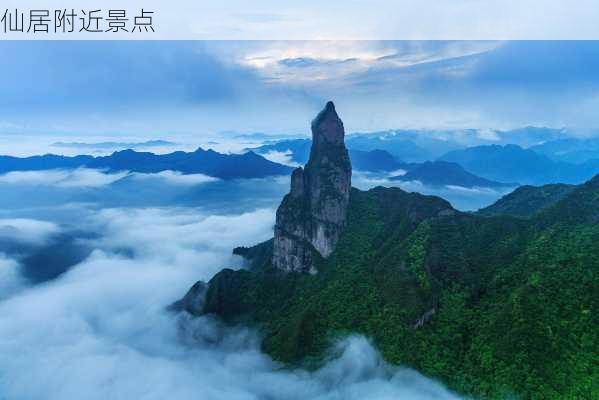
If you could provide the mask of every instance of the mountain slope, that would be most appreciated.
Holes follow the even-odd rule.
[[[481,209],[476,213],[484,216],[503,215],[510,215],[520,217],[528,217],[542,209],[558,202],[570,193],[577,186],[564,184],[550,184],[539,187],[529,186],[522,186],[501,198],[493,204],[487,207]]]
[[[391,180],[408,181],[419,181],[425,184],[434,186],[455,185],[469,188],[478,187],[498,187],[517,186],[513,183],[503,183],[490,180],[477,176],[468,172],[457,163],[441,161],[435,161],[433,162],[425,162],[421,164],[413,164],[408,167],[408,172],[403,175],[392,177]]]
[[[98,157],[86,156],[78,156],[72,157],[53,155],[36,156],[23,158],[7,156],[0,156],[0,173],[15,171],[24,171],[54,169],[92,168],[113,171],[127,171],[145,173],[154,173],[169,170],[179,171],[184,174],[203,174],[223,179],[248,178],[260,178],[268,176],[287,174],[291,171],[290,167],[275,163],[251,152],[243,154],[223,154],[200,148],[193,152],[185,152],[179,151],[166,154],[156,154],[149,152],[137,152],[133,150],[125,150],[116,152],[111,155]]]

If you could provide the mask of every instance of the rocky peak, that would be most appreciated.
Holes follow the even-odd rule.
[[[337,114],[333,102],[329,101],[324,108],[311,123],[312,137],[317,149],[323,146],[339,146],[344,147],[344,136],[345,136],[343,123]]]
[[[311,123],[313,139],[309,161],[303,170],[300,166],[292,172],[290,192],[283,200],[277,211],[273,256],[273,265],[282,270],[315,273],[315,256],[328,257],[334,250],[340,235],[345,225],[351,185],[351,166],[348,152],[344,143],[345,134],[343,124],[337,114],[333,102],[328,102],[325,107]]]

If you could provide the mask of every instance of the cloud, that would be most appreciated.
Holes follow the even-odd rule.
[[[108,185],[126,176],[128,172],[107,173],[101,170],[82,168],[71,170],[62,170],[58,169],[54,170],[30,171],[15,171],[0,175],[0,183],[24,185],[38,185],[68,188],[79,187],[99,187]]]
[[[491,204],[514,189],[509,187],[503,188],[478,188],[480,187],[468,188],[454,185],[436,186],[430,186],[416,180],[412,181],[406,181],[390,180],[389,177],[398,175],[394,173],[386,175],[354,171],[352,175],[352,185],[362,190],[367,190],[376,186],[393,187],[398,187],[405,191],[421,193],[421,194],[438,196],[450,202],[454,208],[463,211],[473,211]]]
[[[319,66],[328,66],[337,65],[359,61],[359,59],[354,57],[345,59],[331,60],[320,60],[315,58],[307,57],[297,57],[295,58],[286,58],[276,61],[281,65],[291,68],[303,68]]]
[[[7,397],[57,399],[69,398],[112,399],[187,399],[201,397],[205,399],[238,399],[261,398],[284,399],[360,399],[366,396],[373,399],[399,398],[452,400],[457,398],[439,385],[412,371],[388,366],[368,341],[360,337],[352,337],[337,345],[337,357],[315,372],[283,369],[259,351],[259,338],[256,332],[242,328],[226,328],[210,317],[191,319],[185,315],[173,315],[164,311],[164,306],[174,299],[194,275],[191,268],[181,269],[158,262],[127,260],[97,251],[90,259],[54,282],[28,290],[0,303],[0,342],[0,365],[4,371],[1,380],[4,393]]]
[[[272,41],[141,42],[65,42],[46,44],[31,42],[0,43],[0,51],[16,55],[0,67],[0,84],[3,88],[0,116],[5,133],[43,135],[111,135],[114,142],[134,131],[139,140],[167,137],[181,143],[191,140],[198,142],[220,131],[256,132],[305,134],[309,129],[309,122],[328,99],[334,100],[348,131],[370,131],[400,128],[479,128],[506,129],[532,125],[558,127],[594,128],[599,125],[596,109],[599,103],[598,43],[590,41]],[[32,75],[37,77],[34,86],[28,81]],[[97,59],[113,61],[109,63],[95,63]]]
[[[33,244],[37,245],[42,244],[47,241],[49,237],[59,232],[60,228],[55,223],[33,219],[21,218],[14,218],[12,219],[0,219],[0,240],[9,240],[27,244]]]
[[[362,337],[351,337],[335,345],[330,360],[320,370],[285,369],[260,351],[260,333],[247,328],[226,326],[211,317],[191,318],[185,314],[174,315],[164,308],[182,296],[197,279],[207,280],[223,267],[240,267],[241,263],[230,254],[233,247],[253,244],[271,237],[275,211],[271,208],[233,213],[208,212],[198,207],[105,207],[101,202],[94,206],[81,207],[64,214],[47,213],[43,207],[29,211],[64,220],[72,226],[71,235],[93,250],[84,259],[52,279],[34,285],[22,278],[20,264],[9,256],[0,255],[0,383],[3,396],[10,398],[35,399],[188,399],[200,397],[207,400],[268,398],[286,400],[327,399],[396,398],[453,400],[458,398],[438,384],[412,371],[386,364],[368,340]],[[51,234],[60,225],[25,219],[5,219],[0,223],[26,233],[29,240],[43,240],[42,231]],[[237,186],[237,201],[245,205],[247,194]],[[245,183],[250,186],[266,186],[266,181],[253,180]],[[47,258],[41,258],[34,267],[45,269]]]
[[[84,149],[106,149],[110,150],[121,149],[127,149],[148,148],[168,146],[175,146],[177,143],[161,140],[153,140],[155,141],[135,142],[95,142],[97,143],[89,142],[57,142],[50,144],[55,147],[60,147]]]
[[[186,186],[218,181],[218,178],[216,178],[201,174],[183,174],[177,171],[166,170],[156,173],[129,173],[128,171],[110,172],[95,169],[81,168],[71,170],[52,170],[30,171],[15,171],[0,175],[0,184],[27,185],[38,185],[62,188],[90,188],[106,186],[124,178],[130,176],[134,179],[142,181],[147,180],[158,180],[171,185],[179,185]]]
[[[138,260],[160,261],[171,266],[184,268],[195,265],[198,279],[207,279],[224,267],[241,267],[241,260],[231,254],[232,248],[243,245],[248,246],[266,240],[272,236],[272,227],[274,223],[274,209],[262,209],[233,216],[221,215],[207,215],[199,209],[183,207],[167,207],[163,208],[113,208],[103,209],[89,217],[88,228],[102,233],[102,237],[95,242],[96,246],[113,252],[126,254]]]
[[[151,41],[133,42],[95,42],[75,41],[68,44],[58,42],[38,43],[2,43],[3,52],[9,52],[15,56],[4,63],[1,69],[0,80],[6,96],[0,100],[0,104],[11,109],[27,106],[45,110],[49,109],[58,110],[65,106],[80,109],[88,109],[100,105],[105,109],[125,105],[129,108],[135,105],[151,103],[155,104],[197,103],[229,100],[234,96],[236,84],[250,78],[249,74],[241,70],[233,71],[206,53],[201,42],[155,42]],[[35,85],[27,85],[27,90],[22,90],[27,78],[36,76]],[[111,60],[107,64],[97,60]]]
[[[2,253],[0,253],[0,302],[5,299],[13,295],[25,287],[26,287],[26,282],[21,275],[18,262]]]
[[[201,174],[183,174],[177,171],[166,170],[156,173],[149,174],[145,173],[133,173],[132,176],[136,179],[142,180],[153,179],[159,179],[173,185],[195,185],[210,182],[218,181],[220,179]]]
[[[477,193],[477,194],[486,192],[489,193],[497,193],[497,190],[493,189],[494,188],[482,187],[465,187],[457,185],[445,185],[444,187],[447,189],[455,191],[459,191],[473,193]]]
[[[404,78],[402,70],[465,57],[483,54],[498,47],[500,42],[412,41],[301,41],[282,42],[273,41],[252,43],[245,46],[236,46],[228,43],[222,44],[211,44],[210,47],[226,60],[252,69],[267,82],[283,85],[298,86],[321,95],[333,97],[334,90],[346,92],[348,88],[353,89],[362,86],[369,81],[376,82],[378,86],[383,86],[388,79],[396,80]]]
[[[292,160],[293,152],[290,150],[284,152],[274,151],[270,151],[266,153],[260,154],[265,158],[271,161],[282,164],[294,167],[300,166],[300,164]]]
[[[265,107],[289,105],[297,110],[306,108],[307,93],[291,90],[272,90],[264,85],[261,78],[252,69],[220,59],[207,49],[208,42],[164,41],[73,41],[49,42],[43,45],[34,42],[10,43],[3,41],[0,45],[0,52],[15,56],[0,65],[0,84],[3,88],[3,96],[0,100],[0,120],[15,128],[7,132],[11,134],[59,135],[112,135],[111,141],[120,141],[119,137],[133,133],[141,140],[155,139],[165,132],[178,143],[190,138],[194,140],[224,130],[260,131],[281,124],[263,114]],[[31,76],[36,76],[35,84],[31,84]],[[68,137],[64,136],[58,141],[67,141]]]

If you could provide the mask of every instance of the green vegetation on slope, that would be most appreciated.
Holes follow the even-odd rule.
[[[386,359],[393,363],[411,366],[427,375],[438,378],[455,390],[485,398],[502,398],[513,395],[526,399],[599,399],[597,307],[599,252],[599,178],[595,178],[529,219],[500,216],[484,217],[456,212],[442,199],[390,189],[376,188],[367,192],[352,190],[347,227],[334,253],[318,264],[319,275],[277,273],[266,263],[249,271],[224,270],[210,281],[204,311],[217,314],[229,322],[253,322],[262,328],[265,334],[264,349],[277,359],[292,363],[300,362],[317,363],[333,340],[350,332],[370,336]]]
[[[536,187],[527,185],[518,187],[516,190],[506,195],[490,206],[480,209],[477,214],[486,216],[499,215],[510,215],[520,217],[528,217],[542,209],[558,202],[576,188],[576,185],[560,184],[550,184]]]

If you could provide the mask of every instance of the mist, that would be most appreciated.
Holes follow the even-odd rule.
[[[493,203],[503,196],[516,189],[512,187],[499,188],[475,187],[470,188],[452,185],[433,186],[424,184],[419,181],[405,181],[389,180],[390,176],[397,175],[397,171],[389,174],[373,173],[354,171],[352,175],[352,185],[358,189],[365,190],[378,186],[391,187],[398,187],[407,192],[415,192],[427,195],[431,195],[440,197],[450,202],[453,207],[461,211],[474,211],[487,206]]]

